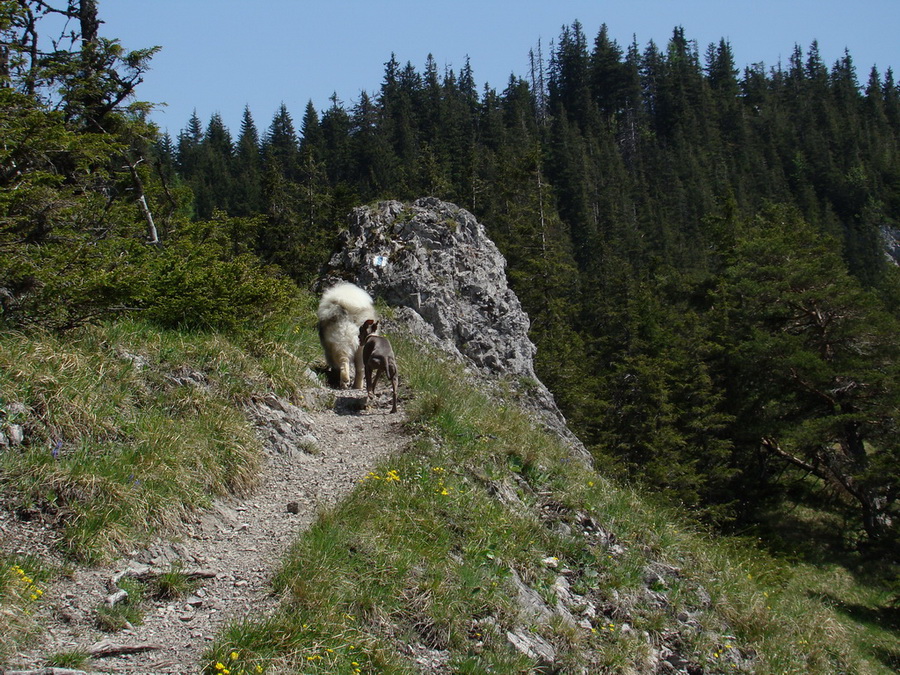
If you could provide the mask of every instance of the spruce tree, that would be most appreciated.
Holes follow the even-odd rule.
[[[263,209],[262,192],[262,159],[259,134],[251,113],[249,106],[245,106],[240,130],[235,149],[234,164],[234,195],[232,205],[232,211],[235,216],[245,217],[261,213]]]
[[[393,192],[393,187],[398,179],[399,171],[399,161],[393,151],[383,125],[380,124],[381,113],[378,105],[366,92],[362,92],[359,101],[352,110],[351,125],[352,154],[355,159],[355,182],[359,194],[364,201],[376,198],[388,198]]]
[[[231,214],[234,194],[233,154],[234,150],[230,133],[225,126],[220,114],[214,113],[211,117],[197,154],[197,166],[191,184],[195,196],[196,216],[200,219],[209,219],[217,209]]]
[[[179,133],[177,145],[177,166],[180,173],[185,179],[190,180],[197,174],[199,167],[199,155],[204,136],[203,126],[195,109],[188,122],[188,126]]]
[[[729,339],[728,358],[730,398],[737,422],[734,437],[750,457],[755,449],[765,453],[773,460],[819,479],[856,507],[862,527],[873,541],[897,536],[890,523],[897,517],[898,445],[897,412],[900,401],[897,336],[900,326],[846,271],[835,244],[790,211],[778,208],[745,229],[738,239],[720,291],[728,311]]]
[[[279,172],[286,181],[294,181],[298,175],[299,152],[297,136],[292,118],[285,104],[282,103],[273,118],[263,142],[263,154],[267,171]]]

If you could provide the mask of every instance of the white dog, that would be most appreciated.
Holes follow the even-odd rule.
[[[353,388],[358,389],[362,388],[364,370],[359,335],[360,327],[365,321],[377,319],[372,299],[366,291],[351,283],[342,282],[326,291],[321,298],[317,312],[319,337],[324,350],[328,366],[337,371],[339,375],[339,386],[346,389],[350,383],[350,361],[354,362],[354,375]]]

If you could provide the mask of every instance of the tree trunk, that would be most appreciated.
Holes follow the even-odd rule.
[[[96,44],[98,37],[98,33],[100,22],[98,18],[98,13],[97,0],[80,0],[78,14],[80,23],[82,44]]]

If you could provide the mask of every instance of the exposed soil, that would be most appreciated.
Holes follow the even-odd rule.
[[[277,604],[268,582],[290,544],[315,520],[318,510],[343,498],[382,458],[400,451],[409,440],[404,431],[404,413],[388,414],[390,404],[385,395],[370,409],[362,409],[364,391],[343,392],[332,409],[301,413],[317,443],[306,442],[303,448],[267,443],[267,462],[258,488],[249,497],[217,500],[211,510],[199,514],[171,539],[157,541],[108,567],[77,567],[71,577],[55,581],[46,588],[37,619],[45,628],[42,636],[18,655],[8,666],[25,670],[45,667],[49,656],[79,649],[99,653],[81,668],[89,672],[147,674],[200,672],[203,652],[227,622],[248,616],[259,617]],[[192,595],[174,600],[146,600],[142,623],[113,633],[104,633],[97,627],[96,610],[116,589],[115,579],[129,568],[132,574],[150,574],[170,571],[173,563],[183,563],[183,572],[197,572],[203,577]],[[37,523],[22,523],[2,513],[0,529],[4,549],[51,556],[53,531]],[[129,648],[141,650],[131,654],[98,655],[103,648],[111,652]],[[283,429],[292,422],[289,416],[278,423]]]

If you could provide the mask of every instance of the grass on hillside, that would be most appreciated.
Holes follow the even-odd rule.
[[[38,521],[56,531],[60,556],[73,562],[94,562],[108,559],[181,523],[187,512],[207,506],[215,496],[243,493],[257,482],[262,448],[241,406],[251,398],[272,391],[291,399],[302,385],[304,368],[320,357],[314,326],[314,298],[301,298],[294,323],[283,326],[279,334],[227,336],[221,334],[164,330],[133,319],[91,327],[61,336],[48,333],[0,333],[0,431],[8,436],[13,428],[23,429],[24,443],[0,451],[0,506],[20,519]],[[0,549],[0,663],[35,626],[31,616],[34,605],[47,597],[33,599],[17,570],[24,570],[25,578],[45,578],[46,562],[19,557]]]
[[[285,599],[277,613],[237,623],[221,634],[209,654],[209,672],[400,673],[416,671],[406,644],[416,645],[418,658],[444,658],[453,672],[530,672],[538,662],[510,649],[505,631],[518,627],[540,635],[556,648],[559,673],[587,664],[595,672],[625,672],[652,659],[652,650],[665,643],[710,672],[802,673],[890,673],[900,657],[897,637],[884,620],[885,595],[840,567],[794,566],[735,542],[692,531],[673,514],[607,482],[568,457],[558,444],[533,428],[520,412],[486,400],[455,370],[395,338],[404,389],[414,394],[407,406],[414,440],[409,450],[376,468],[347,501],[324,513],[312,529],[300,537],[273,582]],[[0,498],[5,509],[58,527],[62,549],[76,562],[106,559],[178,523],[187,511],[205,506],[215,495],[246,490],[256,480],[261,450],[240,404],[269,390],[298,401],[305,366],[322,358],[314,328],[315,299],[303,298],[294,323],[269,336],[226,337],[220,334],[164,331],[134,320],[93,327],[63,338],[38,334],[0,334],[0,430],[22,424],[27,443],[0,454]],[[30,617],[50,579],[61,572],[41,560],[4,555],[0,557],[0,663],[35,625]],[[514,599],[516,583],[525,583],[554,605],[553,584],[564,568],[572,591],[597,607],[588,629],[554,619],[545,623],[523,620]]]
[[[285,340],[235,339],[212,333],[163,331],[139,322],[125,321],[115,324],[88,328],[72,336],[9,334],[0,336],[0,431],[16,423],[24,428],[26,442],[14,451],[0,454],[0,490],[8,506],[26,517],[43,518],[61,526],[65,550],[75,559],[90,560],[104,557],[149,533],[180,522],[186,511],[207,505],[213,496],[243,493],[257,481],[261,448],[240,405],[271,390],[291,397],[302,379],[302,371],[315,357],[308,339],[291,343],[301,351],[288,351]],[[309,306],[302,308],[304,324],[312,322]],[[287,325],[283,332],[289,335],[295,328]]]
[[[557,442],[538,432],[520,412],[492,403],[472,388],[457,371],[395,339],[405,385],[416,393],[407,408],[414,440],[409,449],[374,470],[349,499],[324,514],[295,544],[274,579],[275,592],[284,597],[280,609],[270,616],[248,618],[224,630],[209,653],[207,673],[407,673],[418,672],[413,659],[437,659],[449,673],[575,672],[640,673],[654,661],[654,651],[665,645],[705,673],[887,673],[900,650],[896,634],[885,632],[872,643],[860,639],[859,629],[810,591],[817,570],[799,570],[741,542],[717,539],[687,527],[675,513],[644,501],[631,490],[615,487],[570,458]],[[581,627],[554,618],[544,623],[523,617],[515,599],[518,579],[530,585],[553,607],[553,585],[563,570],[575,593],[597,610]],[[556,649],[556,662],[548,668],[510,648],[506,633],[521,628],[539,635]]]

